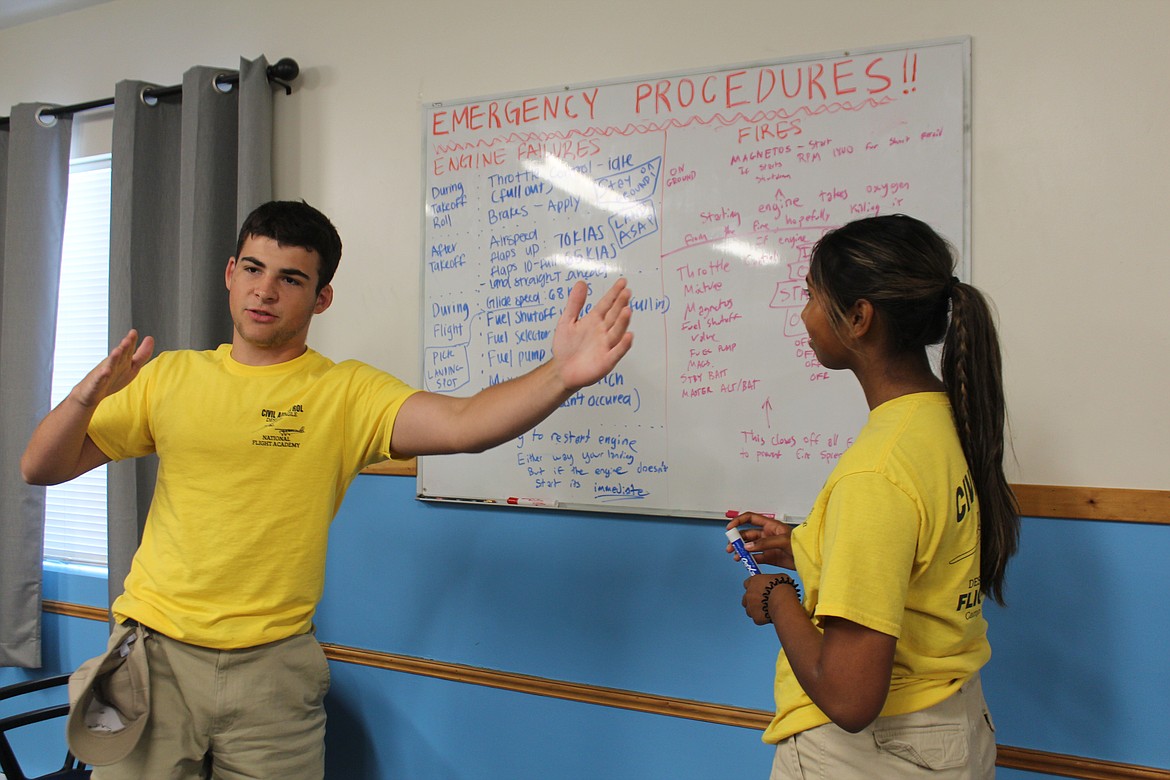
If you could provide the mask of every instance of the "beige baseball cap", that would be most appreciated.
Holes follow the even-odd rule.
[[[136,745],[148,721],[150,708],[149,676],[144,642],[148,634],[141,626],[124,624],[114,629],[121,634],[116,636],[107,652],[85,662],[71,675],[68,686],[71,705],[66,727],[67,739],[71,753],[88,764],[98,766],[113,764],[127,756]]]

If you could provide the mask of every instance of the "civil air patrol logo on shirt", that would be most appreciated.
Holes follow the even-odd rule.
[[[955,493],[955,522],[961,524],[973,511],[976,496],[971,476],[968,472],[964,477],[960,485],[956,486]],[[974,555],[978,549],[978,533],[976,533],[976,542],[974,546],[949,560],[949,564],[954,565]]]
[[[968,579],[967,588],[958,594],[956,612],[964,612],[966,620],[974,620],[982,615],[982,594],[979,576]],[[960,525],[974,513],[976,495],[971,477],[969,473],[964,476],[961,484],[955,487],[955,522]],[[957,555],[947,562],[951,565],[955,565],[975,555],[978,550],[978,538],[975,545]],[[978,529],[975,535],[978,537]]]
[[[268,409],[261,409],[262,427],[259,437],[252,440],[252,446],[266,447],[299,448],[302,444],[293,438],[304,434],[305,430],[303,423],[297,427],[296,420],[305,412],[302,404],[296,404],[286,411],[279,411]]]

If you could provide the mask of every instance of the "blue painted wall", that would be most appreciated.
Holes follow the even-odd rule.
[[[414,479],[363,475],[356,480],[332,529],[326,590],[317,621],[321,641],[586,684],[769,710],[775,646],[769,630],[752,626],[739,607],[743,570],[724,554],[721,524],[711,521],[424,503],[414,500]],[[1009,572],[1009,608],[988,607],[994,654],[983,678],[1002,744],[1170,769],[1169,677],[1164,672],[1170,627],[1160,594],[1170,591],[1170,530],[1164,526],[1025,519],[1021,549]],[[610,708],[336,662],[329,706],[328,765],[330,779],[567,777],[572,778],[678,778],[767,777],[772,752],[753,730]],[[105,628],[92,620],[45,616],[46,672],[69,669],[102,648]],[[103,605],[104,581],[50,573],[45,598]],[[1000,769],[1006,780],[1042,780],[1043,775]],[[0,684],[35,675],[0,669]]]
[[[725,554],[721,523],[499,507],[488,508],[415,502],[413,479],[365,476],[356,481],[332,530],[327,587],[318,616],[318,635],[323,641],[554,679],[761,709],[771,708],[768,676],[775,654],[767,634],[741,616],[742,568]],[[771,757],[755,731],[572,702],[335,664],[337,675],[330,698],[331,725],[336,725],[337,709],[367,724],[364,749],[337,751],[331,740],[329,755],[364,756],[361,766],[348,766],[335,777],[538,777],[549,773],[572,778],[668,777],[721,778],[735,762],[744,776],[767,777]],[[433,776],[423,769],[430,761],[443,769]]]
[[[413,479],[368,476],[357,480],[333,529],[327,589],[318,623],[325,641],[590,684],[769,710],[775,645],[770,633],[749,623],[740,609],[742,570],[725,556],[720,523],[512,508],[430,504],[415,501]],[[1170,623],[1159,603],[1145,610],[1146,594],[1170,591],[1170,530],[1163,526],[1025,518],[1020,551],[1009,572],[1009,608],[989,607],[994,657],[983,678],[1002,744],[1170,769],[1169,679],[1163,672]],[[771,753],[754,731],[697,724],[662,716],[634,715],[636,723],[658,725],[630,742],[596,743],[594,752],[636,760],[695,746],[714,763],[687,760],[670,773],[650,771],[649,776],[726,777],[729,755],[744,763],[742,776],[766,777]],[[580,746],[498,736],[497,754],[534,752],[576,762]],[[497,692],[485,696],[505,705],[494,717],[539,717],[538,697]],[[331,699],[381,700],[381,694],[356,689],[390,673],[375,671],[354,685],[340,680]],[[593,729],[631,717],[615,710],[576,704]],[[479,700],[468,685],[423,682],[424,687],[454,686],[453,696]],[[1034,773],[1000,769],[1000,778],[1042,778]],[[618,776],[599,766],[584,768],[582,776]],[[478,777],[473,762],[451,777]]]
[[[1009,570],[1008,609],[987,608],[994,654],[985,676],[986,693],[994,708],[1000,743],[1170,769],[1170,611],[1166,594],[1170,592],[1170,526],[1041,519],[1024,519],[1020,552]]]

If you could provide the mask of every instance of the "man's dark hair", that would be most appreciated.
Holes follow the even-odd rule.
[[[342,251],[342,243],[336,228],[324,214],[303,201],[271,201],[256,208],[244,221],[237,240],[236,255],[237,259],[247,238],[254,236],[269,238],[284,246],[294,246],[317,252],[320,259],[317,292],[331,282],[340,260]]]

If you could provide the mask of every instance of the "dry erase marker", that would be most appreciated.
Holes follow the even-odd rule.
[[[556,501],[547,501],[543,499],[535,498],[509,497],[506,502],[510,505],[541,507],[549,507],[556,506]]]
[[[737,510],[726,510],[725,517],[729,519],[733,519],[745,513]],[[770,519],[775,519],[776,515],[773,513],[756,513],[763,517]]]
[[[745,547],[740,533],[737,528],[726,530],[725,534],[731,545],[738,555],[745,568],[751,574],[758,574],[762,573],[760,569]]]

